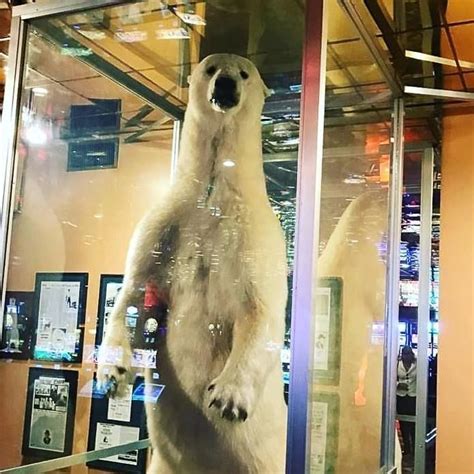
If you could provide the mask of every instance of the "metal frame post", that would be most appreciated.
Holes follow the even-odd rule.
[[[312,375],[313,297],[317,265],[319,233],[319,222],[324,121],[325,75],[327,39],[326,0],[313,0],[306,3],[306,29],[303,55],[300,144],[298,166],[297,203],[297,223],[295,249],[295,265],[293,287],[294,296],[292,312],[290,377],[286,473],[291,474],[302,474],[307,471],[310,448],[310,399]]]
[[[434,156],[434,150],[431,148],[424,151],[422,159],[421,189],[420,224],[420,250],[419,283],[418,324],[417,387],[416,416],[415,459],[415,473],[421,474],[425,472],[427,414],[428,355],[429,339],[431,277],[432,224],[433,188]]]
[[[385,377],[384,381],[382,443],[382,463],[385,467],[386,472],[391,472],[395,464],[395,454],[396,432],[395,428],[396,406],[396,377],[398,350],[399,294],[400,266],[401,216],[403,184],[404,134],[404,100],[399,98],[394,100],[394,108],[392,118],[392,130],[391,169],[389,199],[388,207],[390,215],[388,239],[386,281],[385,332],[385,358],[384,371]]]
[[[1,292],[0,307],[3,309],[6,289],[5,285],[9,252],[9,239],[8,230],[12,212],[12,193],[14,188],[15,178],[14,156],[17,138],[17,124],[20,108],[22,71],[24,62],[26,39],[25,25],[20,18],[13,17],[11,25],[8,70],[4,100],[1,129],[1,134],[3,138],[0,143],[0,185],[2,189],[0,195],[1,202],[0,227],[0,284]],[[0,311],[0,338],[3,333],[3,311]]]

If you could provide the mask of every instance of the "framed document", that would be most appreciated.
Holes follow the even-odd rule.
[[[68,371],[38,368],[30,368],[29,372],[27,400],[25,415],[22,454],[28,456],[51,458],[66,456],[72,453],[78,374],[76,371]]]
[[[318,284],[315,305],[315,314],[314,367],[315,382],[319,384],[330,385],[338,385],[340,374],[341,348],[342,316],[342,302],[343,286],[341,278],[332,277],[318,278]]]
[[[104,390],[98,387],[96,380],[95,374],[91,392],[92,401],[88,443],[88,450],[93,450],[111,447],[147,438],[144,401],[156,402],[164,389],[163,385],[151,385],[151,389],[145,391],[150,397],[143,398],[143,387],[146,385],[142,377],[137,377],[134,383],[129,385],[122,398],[109,399],[106,395]],[[144,473],[146,469],[146,450],[134,450],[87,463],[89,467],[117,472]]]
[[[33,344],[33,359],[40,360],[74,362],[80,362],[82,357],[86,301],[87,295],[88,273],[36,273],[34,307],[36,327]]]
[[[336,470],[339,431],[338,433],[340,405],[338,393],[330,393],[320,392],[313,396],[312,402],[311,419],[311,442],[312,446],[311,451],[311,472],[315,474],[334,474]]]
[[[31,345],[35,326],[33,309],[34,299],[34,292],[14,291],[6,291],[5,301],[2,337],[0,343],[0,358],[17,359],[29,359],[31,356]]]

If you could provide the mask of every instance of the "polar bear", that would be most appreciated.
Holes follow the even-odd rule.
[[[255,66],[247,59],[235,55],[220,54],[207,57],[196,68],[190,78],[189,101],[184,120],[177,176],[167,199],[151,210],[137,227],[128,252],[123,288],[111,316],[103,347],[118,349],[121,356],[111,365],[99,360],[98,379],[108,385],[112,396],[131,380],[131,349],[127,340],[125,322],[126,307],[143,302],[143,288],[150,281],[168,296],[169,307],[165,334],[158,341],[157,372],[166,388],[157,404],[147,406],[147,417],[153,452],[149,473],[242,473],[275,474],[284,472],[286,438],[286,416],[280,355],[284,334],[284,315],[287,296],[287,276],[285,242],[281,228],[268,200],[263,169],[260,118],[267,90]],[[154,374],[146,374],[149,382]]]

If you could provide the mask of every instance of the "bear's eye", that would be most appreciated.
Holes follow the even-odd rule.
[[[240,72],[240,76],[245,80],[249,78],[249,74],[246,71],[242,70]]]
[[[216,67],[215,66],[211,66],[207,68],[206,73],[210,76],[214,75],[216,71]]]

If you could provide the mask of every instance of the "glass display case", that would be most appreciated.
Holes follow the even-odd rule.
[[[14,8],[8,89],[3,116],[2,177],[5,186],[2,211],[3,312],[0,353],[0,412],[6,430],[0,436],[0,469],[26,468],[28,472],[44,472],[71,466],[74,471],[206,473],[218,472],[301,473],[394,472],[399,446],[395,430],[395,370],[399,339],[398,325],[402,160],[400,101],[345,2],[306,1],[86,1],[43,1]],[[366,33],[377,37],[377,28],[365,10]],[[379,48],[382,60],[389,64],[388,52]]]

